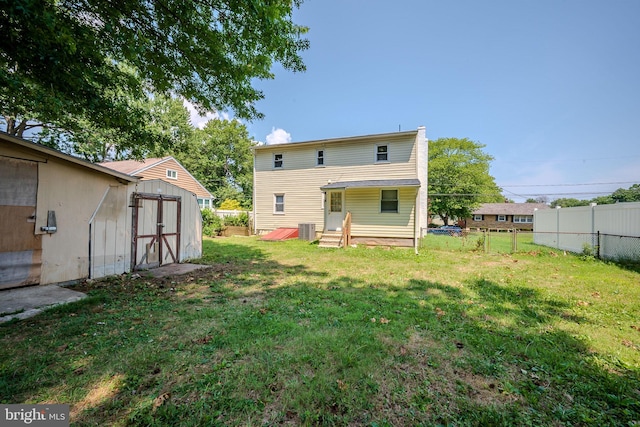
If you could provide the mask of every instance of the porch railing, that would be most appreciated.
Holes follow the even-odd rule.
[[[347,248],[350,244],[351,238],[351,213],[348,211],[343,221],[342,230],[342,235],[341,240],[343,243],[343,247]]]

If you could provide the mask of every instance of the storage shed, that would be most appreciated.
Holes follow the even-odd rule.
[[[87,162],[35,143],[0,132],[0,289],[37,284],[64,283],[86,278],[97,278],[131,271],[136,268],[147,267],[199,257],[201,253],[201,218],[195,195],[169,184],[159,185],[153,181],[141,185],[137,178]],[[167,225],[158,220],[158,210],[164,208]],[[133,224],[137,217],[138,222],[137,235]],[[156,221],[152,231],[148,221]]]

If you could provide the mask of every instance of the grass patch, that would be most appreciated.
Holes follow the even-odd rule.
[[[361,247],[327,251],[302,241],[264,242],[251,238],[205,239],[203,259],[212,268],[183,276],[164,279],[135,278],[126,275],[76,287],[90,293],[86,300],[54,308],[32,319],[1,326],[0,403],[51,402],[71,404],[73,425],[412,425],[631,425],[640,421],[640,319],[640,274],[632,269],[552,251],[533,250],[511,255],[428,246],[416,256],[411,250]]]

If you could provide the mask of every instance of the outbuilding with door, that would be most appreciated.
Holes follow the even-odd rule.
[[[201,256],[201,218],[195,194],[169,184],[152,181],[141,183],[137,178],[84,161],[44,146],[0,132],[0,289],[39,284],[65,283],[87,278],[96,278],[128,272],[139,268],[183,261]]]

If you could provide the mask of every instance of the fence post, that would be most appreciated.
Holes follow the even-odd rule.
[[[513,229],[512,240],[512,253],[516,253],[517,251],[517,229]]]
[[[556,218],[556,231],[557,249],[560,249],[560,212],[561,206],[556,206],[557,217]]]
[[[483,233],[485,233],[485,253],[489,253],[491,248],[490,247],[490,238],[491,236],[489,231],[487,230]]]
[[[596,255],[598,259],[601,259],[600,244],[600,232],[598,229],[596,236]]]

